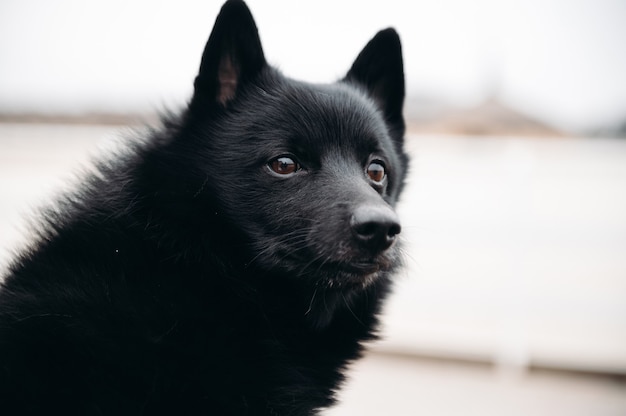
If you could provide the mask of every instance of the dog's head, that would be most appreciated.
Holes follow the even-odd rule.
[[[402,227],[394,210],[407,171],[407,157],[403,150],[404,123],[403,119],[404,79],[400,40],[393,29],[382,30],[365,46],[344,78],[333,84],[315,85],[289,79],[267,64],[253,18],[242,0],[230,0],[223,6],[205,49],[186,119],[186,134],[197,142],[189,149],[195,149],[190,168],[196,172],[197,199],[205,198],[218,206],[210,215],[218,215],[237,227],[245,237],[248,255],[241,260],[261,270],[308,282],[317,286],[343,289],[365,287],[390,271],[399,260],[397,240]]]

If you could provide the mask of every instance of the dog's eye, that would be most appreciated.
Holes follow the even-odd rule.
[[[301,167],[297,161],[288,156],[281,156],[272,160],[268,163],[268,167],[275,173],[281,175],[289,175],[294,173],[298,171]]]
[[[369,178],[373,181],[378,183],[382,182],[386,175],[385,168],[381,161],[373,161],[368,166],[366,171]]]

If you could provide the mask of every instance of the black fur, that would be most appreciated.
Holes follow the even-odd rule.
[[[395,238],[400,229],[393,208],[401,190],[408,162],[403,149],[403,115],[404,84],[400,41],[392,28],[380,32],[369,42],[344,79],[329,85],[313,85],[288,79],[266,63],[254,21],[243,1],[231,0],[224,5],[206,47],[190,104],[182,114],[165,118],[162,126],[126,153],[99,165],[98,171],[84,179],[80,191],[64,198],[59,209],[47,211],[39,240],[15,260],[0,290],[0,415],[310,415],[332,403],[346,364],[360,356],[363,342],[374,338],[380,304],[389,290],[391,273],[399,264],[399,249]],[[383,166],[385,178],[370,177]],[[294,168],[292,173],[278,174],[274,170]]]

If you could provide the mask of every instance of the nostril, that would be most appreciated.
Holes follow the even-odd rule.
[[[401,227],[399,223],[394,223],[392,224],[391,224],[388,230],[387,235],[389,238],[393,238],[401,232]]]
[[[369,222],[361,224],[354,224],[354,230],[357,235],[364,237],[371,237],[375,235],[378,231],[380,225],[374,222]]]

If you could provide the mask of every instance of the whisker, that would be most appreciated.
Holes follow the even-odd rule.
[[[309,304],[309,306],[306,312],[305,311],[305,316],[309,314],[311,312],[316,295],[317,295],[318,288],[317,285],[313,293],[311,300]]]
[[[276,241],[272,241],[271,244],[268,243],[266,248],[259,251],[249,262],[251,264],[255,262],[259,258],[267,254],[275,249],[275,244],[278,243],[286,244],[300,239],[304,237],[308,234],[308,230],[298,230],[286,235],[288,237],[282,237]]]
[[[365,327],[366,326],[359,318],[354,312],[350,306],[349,303],[342,292],[340,292],[345,305],[352,316],[356,319],[359,324]]]

